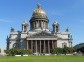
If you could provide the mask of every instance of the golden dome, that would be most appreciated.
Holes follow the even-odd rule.
[[[37,8],[38,9],[34,10],[34,14],[46,14],[44,10],[42,9],[40,4],[37,4]]]

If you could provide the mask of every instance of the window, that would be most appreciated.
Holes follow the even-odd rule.
[[[67,48],[67,43],[63,42],[65,43],[62,43],[62,47],[63,49],[66,45]]]

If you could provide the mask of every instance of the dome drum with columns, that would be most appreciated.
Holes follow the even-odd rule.
[[[48,23],[49,21],[47,16],[45,12],[41,7],[39,3],[37,6],[37,9],[35,10],[34,11],[31,19],[30,20],[31,28],[30,26],[31,30],[38,29],[48,29]]]
[[[65,47],[63,46],[72,47],[72,37],[68,29],[67,28],[64,32],[60,31],[60,26],[58,22],[56,21],[52,24],[53,28],[53,30],[50,30],[48,27],[49,20],[47,16],[45,11],[42,9],[40,4],[38,4],[37,7],[33,12],[31,19],[29,20],[30,24],[30,29],[28,29],[29,26],[27,22],[26,23],[26,19],[22,24],[22,30],[20,31],[15,31],[13,27],[13,30],[12,27],[9,35],[8,37],[7,35],[7,48],[8,50],[12,48],[26,49],[29,50],[29,49],[34,53],[38,53],[40,54],[45,53],[43,54],[49,53],[49,55],[52,51],[51,50],[58,47],[61,48]]]

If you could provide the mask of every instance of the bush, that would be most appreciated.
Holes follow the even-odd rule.
[[[9,50],[4,51],[8,54],[8,56],[21,55],[28,54],[32,54],[32,52],[33,51],[29,50],[20,49],[13,48]]]
[[[68,47],[65,46],[63,49],[63,52],[66,56],[66,54],[70,54],[76,51],[75,50],[75,49],[71,47],[72,48]]]
[[[52,50],[52,54],[62,54],[63,51],[62,48],[56,48]]]
[[[62,54],[66,54],[64,55],[69,54],[70,54],[74,52],[75,52],[74,48],[66,47],[66,46],[63,48],[56,48],[51,51],[52,54],[58,54],[56,55]]]

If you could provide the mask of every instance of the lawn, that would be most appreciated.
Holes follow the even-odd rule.
[[[84,56],[29,56],[27,57],[0,57],[0,62],[84,62]]]

